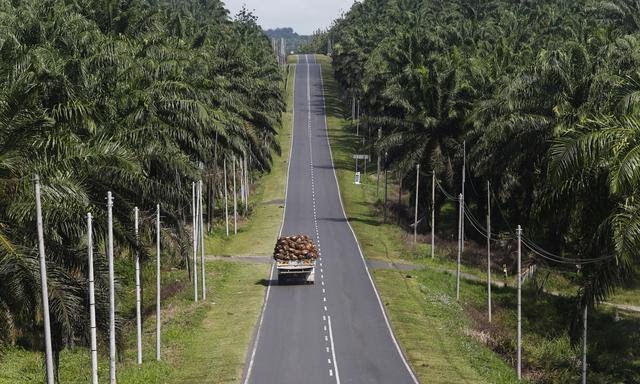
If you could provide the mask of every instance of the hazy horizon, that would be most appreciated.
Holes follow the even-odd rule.
[[[258,22],[265,30],[278,28],[291,27],[297,33],[301,35],[309,35],[319,29],[325,29],[330,26],[332,22],[344,12],[348,11],[355,0],[326,0],[322,1],[302,0],[222,0],[233,18],[244,5],[258,17]]]

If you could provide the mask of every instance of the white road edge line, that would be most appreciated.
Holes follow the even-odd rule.
[[[277,237],[280,237],[282,233],[285,221],[286,213],[286,205],[288,192],[290,168],[293,149],[293,143],[295,123],[295,88],[297,65],[293,68],[292,97],[292,114],[291,133],[289,154],[287,172],[287,177],[285,181],[283,212],[281,225]],[[250,379],[260,337],[261,330],[267,305],[269,301],[269,297],[271,285],[270,283],[273,278],[274,266],[272,263],[272,266],[269,278],[269,285],[266,292],[264,303],[262,307],[258,328],[256,332],[254,343],[249,364],[244,382],[244,384],[248,384]]]
[[[329,335],[331,347],[332,356],[334,364],[336,381],[337,384],[340,384],[339,374],[338,370],[338,366],[336,358],[334,341],[333,336],[331,322],[331,318],[332,317],[328,316]]]
[[[356,242],[361,259],[370,281],[378,301],[379,306],[385,320],[389,332],[399,354],[404,364],[415,384],[420,384],[407,361],[405,356],[393,332],[379,294],[366,263],[360,244],[350,223],[347,217],[342,199],[336,172],[333,158],[331,145],[328,133],[325,96],[323,75],[322,72],[322,65],[318,64],[320,76],[324,121],[326,138],[329,149],[330,157],[339,198],[340,203],[343,215],[351,231]],[[336,352],[332,345],[332,351]],[[337,376],[337,364],[336,366],[336,378]],[[330,323],[330,316],[329,318],[329,325]]]

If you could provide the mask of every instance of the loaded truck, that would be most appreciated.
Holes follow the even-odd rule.
[[[309,284],[313,284],[315,279],[315,273],[316,259],[320,256],[311,238],[308,235],[300,234],[298,235],[286,236],[278,238],[274,250],[274,256],[278,277],[278,282],[282,283],[290,281],[303,281]]]

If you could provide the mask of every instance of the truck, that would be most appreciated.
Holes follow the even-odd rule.
[[[308,284],[314,284],[315,278],[315,272],[316,260],[307,259],[305,260],[276,260],[276,266],[278,275],[278,283],[284,283],[290,281],[303,281]]]
[[[274,250],[274,258],[276,265],[278,280],[279,284],[289,281],[303,281],[308,284],[313,284],[315,280],[315,275],[316,259],[320,256],[312,240],[308,235],[300,234],[298,235],[286,236],[278,238]]]

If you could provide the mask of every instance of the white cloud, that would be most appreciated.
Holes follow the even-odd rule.
[[[258,17],[258,23],[266,29],[281,27],[291,27],[296,32],[300,34],[310,34],[318,29],[324,29],[330,26],[333,20],[340,16],[340,14],[347,11],[353,3],[353,0],[223,0],[233,17],[244,5]]]

